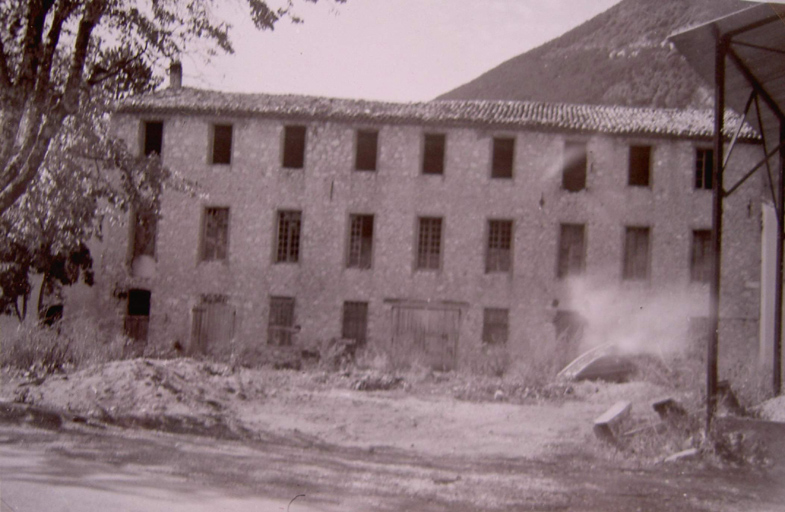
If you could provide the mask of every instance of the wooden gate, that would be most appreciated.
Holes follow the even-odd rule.
[[[392,328],[393,332],[392,341],[394,348],[398,353],[406,353],[410,362],[419,359],[431,368],[442,370],[449,370],[455,368],[457,361],[458,342],[460,330],[461,310],[457,307],[443,306],[395,305],[392,309]]]

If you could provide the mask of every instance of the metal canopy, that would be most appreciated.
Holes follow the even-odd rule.
[[[785,18],[785,5],[757,4],[749,8],[673,35],[669,39],[701,76],[714,85],[715,117],[714,150],[716,155],[724,155],[714,159],[713,219],[712,224],[713,266],[710,299],[710,319],[712,330],[707,350],[707,386],[706,431],[710,431],[717,402],[721,249],[723,230],[723,200],[741,185],[742,180],[731,186],[723,182],[724,167],[735,144],[734,137],[726,154],[723,120],[726,107],[730,107],[743,115],[762,134],[764,159],[747,173],[744,180],[765,164],[771,196],[777,212],[777,244],[773,362],[773,390],[775,395],[780,394],[782,387],[781,377],[783,289],[783,261],[785,253],[785,142]],[[773,173],[770,159],[778,154],[779,158]]]
[[[757,4],[749,8],[673,35],[668,38],[684,56],[696,71],[712,85],[715,81],[715,61],[714,56],[718,38],[729,40],[728,57],[729,63],[725,70],[726,105],[743,114],[752,89],[749,78],[760,86],[759,99],[767,104],[760,107],[767,142],[779,140],[779,118],[785,111],[785,5]],[[749,123],[755,127],[759,127],[756,110],[752,108],[747,117]]]

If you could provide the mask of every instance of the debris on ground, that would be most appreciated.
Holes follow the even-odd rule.
[[[404,380],[402,377],[389,374],[370,373],[361,376],[352,383],[352,389],[360,391],[369,391],[390,390],[403,386]]]
[[[762,419],[779,422],[785,422],[785,395],[781,395],[770,399],[760,404],[753,408],[753,411]]]
[[[613,444],[617,444],[616,436],[623,421],[629,418],[632,406],[629,401],[619,401],[612,406],[599,417],[594,420],[593,431],[596,437],[603,441]]]

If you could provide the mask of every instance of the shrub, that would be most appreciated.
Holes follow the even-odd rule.
[[[53,327],[44,327],[32,324],[21,324],[14,333],[3,338],[0,350],[0,366],[10,367],[31,372],[38,377],[44,377],[50,374],[91,364],[122,358],[124,348],[129,342],[124,336],[112,336],[102,331],[92,319],[76,317],[72,319],[60,321]]]

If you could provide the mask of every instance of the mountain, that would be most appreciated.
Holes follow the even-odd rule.
[[[667,35],[752,6],[749,2],[738,0],[623,0],[613,7],[548,43],[508,60],[473,80],[436,99],[465,99],[524,100],[569,103],[658,107],[666,108],[709,107],[712,102],[711,86],[701,79],[672,45],[666,41]]]

